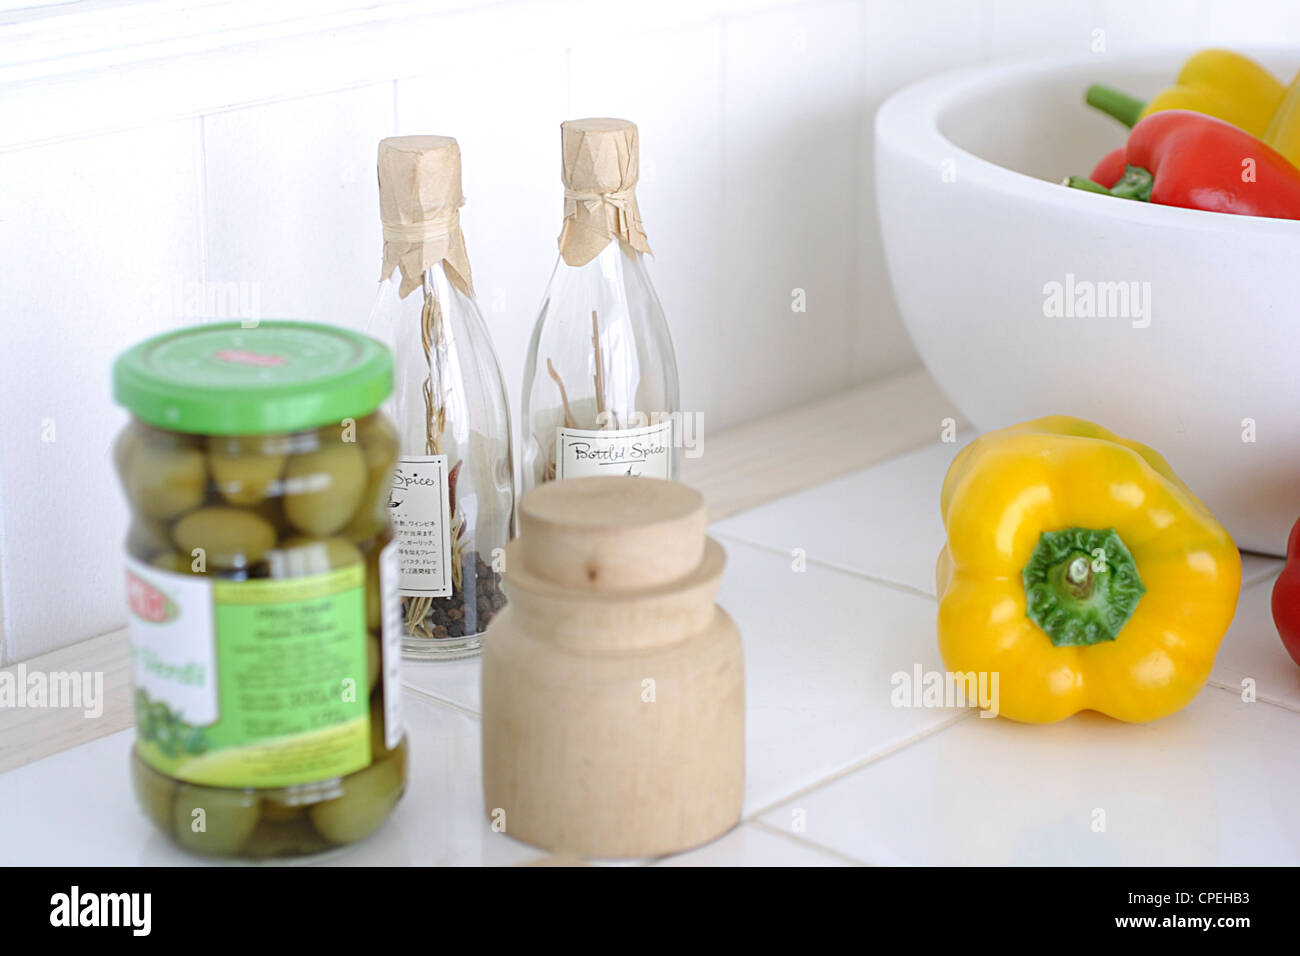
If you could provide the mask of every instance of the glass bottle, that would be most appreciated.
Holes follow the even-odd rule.
[[[395,355],[394,391],[389,414],[399,430],[399,459],[388,503],[399,550],[403,648],[407,657],[426,659],[463,657],[479,652],[488,623],[507,602],[501,585],[505,549],[513,529],[513,455],[508,402],[498,359],[476,300],[458,211],[462,203],[459,144],[450,137],[413,136],[386,138],[379,145],[379,185],[384,244],[380,291],[369,321],[369,333],[390,345]]]
[[[633,123],[615,118],[566,121],[561,127],[565,217],[558,259],[543,300],[529,348],[522,393],[524,459],[523,490],[549,480],[590,475],[625,475],[677,479],[679,457],[674,427],[679,416],[678,375],[670,331],[643,261],[650,250],[634,194],[638,175],[638,130]]]

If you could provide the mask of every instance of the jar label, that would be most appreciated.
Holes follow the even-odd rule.
[[[137,730],[136,750],[142,760],[163,774],[191,783],[221,787],[282,787],[350,774],[371,763],[364,566],[358,564],[317,575],[287,579],[232,581],[160,570],[128,556],[126,573]]]
[[[399,577],[399,543],[394,538],[379,554],[379,583],[382,613],[381,624],[381,660],[385,715],[385,745],[390,751],[398,746],[403,735],[400,676],[401,660],[402,616],[398,587]]]
[[[399,594],[404,597],[428,597],[443,598],[452,596],[450,491],[447,455],[427,455],[400,457],[393,481],[389,503],[391,520],[398,545]]]
[[[556,479],[604,475],[622,475],[671,479],[672,423],[671,419],[648,426],[613,430],[590,430],[557,426]]]

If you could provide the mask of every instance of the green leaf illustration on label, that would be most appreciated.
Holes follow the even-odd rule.
[[[138,739],[142,742],[155,745],[165,755],[174,759],[184,754],[194,756],[204,753],[209,747],[204,728],[192,725],[185,721],[180,713],[174,712],[162,701],[151,701],[144,689],[137,689],[135,695],[135,705]]]

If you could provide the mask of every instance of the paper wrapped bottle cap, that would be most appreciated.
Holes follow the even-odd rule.
[[[565,189],[565,220],[559,243],[561,254],[568,265],[581,266],[590,261],[615,238],[642,254],[651,251],[641,222],[634,189],[639,176],[639,139],[636,125],[626,120],[593,118],[567,121],[561,124],[562,142],[562,178]]]
[[[390,277],[395,269],[401,269],[402,279],[399,293],[402,298],[421,285],[423,272],[444,260],[450,280],[465,294],[473,296],[470,266],[459,219],[459,209],[463,202],[459,145],[453,137],[420,135],[385,138],[378,144],[378,172],[381,218],[384,242],[381,281]]]

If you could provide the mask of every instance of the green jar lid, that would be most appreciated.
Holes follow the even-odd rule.
[[[388,350],[371,338],[340,328],[298,321],[263,321],[247,329],[238,322],[225,322],[188,328],[150,338],[119,356],[113,368],[114,398],[139,419],[158,428],[198,434],[237,435],[295,431],[364,416],[376,410],[392,390],[392,357]]]

